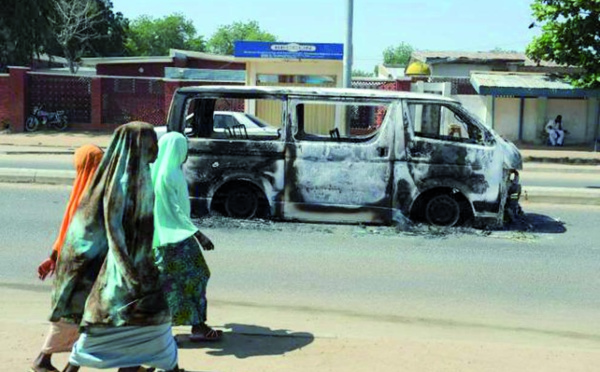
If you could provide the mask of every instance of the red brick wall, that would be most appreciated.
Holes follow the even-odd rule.
[[[113,124],[122,124],[131,121],[142,121],[157,125],[164,125],[166,114],[164,111],[164,93],[165,95],[164,81],[160,79],[152,79],[130,78],[124,77],[122,78],[102,78],[100,90],[102,97],[102,115],[101,117],[102,123]]]
[[[10,121],[11,115],[11,91],[9,85],[10,82],[9,75],[5,74],[0,75],[0,130],[4,129],[3,124],[4,119]]]

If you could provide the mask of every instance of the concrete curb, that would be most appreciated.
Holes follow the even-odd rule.
[[[583,174],[597,174],[600,178],[600,165],[574,165],[566,164],[544,163],[524,163],[522,172],[531,173],[531,172],[540,173],[567,173],[574,174],[572,173]]]
[[[569,204],[594,205],[600,205],[600,189],[586,188],[551,187],[524,187],[521,196],[521,201],[525,202],[536,203]]]
[[[52,170],[30,169],[22,169],[0,168],[0,183],[32,183],[41,184],[64,185],[72,185],[76,175],[75,170]]]
[[[592,205],[600,205],[600,189],[586,188],[546,187],[524,187],[521,198],[522,202],[537,203],[569,204]],[[30,169],[0,168],[0,183],[26,183],[60,185],[72,185],[76,174],[75,170],[50,170]]]
[[[54,155],[73,155],[75,151],[74,150],[72,151],[63,151],[59,152],[53,151],[0,151],[0,155]]]

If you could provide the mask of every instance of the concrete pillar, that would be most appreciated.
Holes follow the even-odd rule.
[[[411,85],[412,81],[410,78],[406,78],[404,79],[397,79],[395,83],[396,85],[396,91],[411,91]]]
[[[103,104],[102,99],[102,82],[101,78],[95,77],[91,79],[91,127],[94,129],[100,129],[102,125],[102,108]]]
[[[246,65],[246,81],[247,85],[252,86],[256,86],[258,82],[257,63],[248,62]],[[245,100],[244,105],[244,111],[249,114],[256,115],[256,100]]]
[[[586,101],[586,107],[587,111],[585,127],[584,141],[593,143],[597,137],[598,120],[599,106],[599,101],[597,97],[589,97]]]
[[[494,125],[494,111],[495,97],[490,95],[491,96],[485,96],[485,105],[486,111],[485,120],[484,124],[488,127],[493,129]]]
[[[12,124],[12,130],[15,132],[24,132],[24,127],[25,121],[29,113],[27,112],[28,108],[28,80],[27,80],[30,69],[26,67],[17,67],[9,66],[9,75],[10,73],[9,84],[12,95],[12,111],[10,119]]]
[[[549,120],[547,111],[548,105],[548,97],[538,97],[537,100],[537,122],[539,123],[540,127],[538,127],[538,130],[542,130],[544,127],[547,121]]]
[[[169,111],[172,99],[176,91],[181,85],[179,81],[166,80],[163,87],[164,91],[164,110],[166,117],[164,118],[164,122],[167,123]]]

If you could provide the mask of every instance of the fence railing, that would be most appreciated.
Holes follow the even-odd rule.
[[[46,75],[34,73],[28,74],[28,103],[27,112],[30,114],[35,106],[42,106],[45,111],[50,111],[65,110],[70,122],[87,123],[91,122],[91,77],[78,77],[58,75]]]

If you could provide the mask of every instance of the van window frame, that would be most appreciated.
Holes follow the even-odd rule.
[[[180,101],[181,107],[179,111],[183,113],[183,117],[179,119],[178,127],[174,129],[186,135],[190,139],[200,139],[216,141],[226,141],[237,140],[253,142],[254,141],[279,141],[286,140],[286,131],[288,116],[288,96],[284,94],[274,94],[254,93],[250,92],[246,93],[228,92],[208,92],[204,93],[192,93],[184,94]],[[234,137],[228,138],[215,138],[195,135],[198,128],[194,127],[193,131],[186,133],[187,123],[187,113],[190,105],[193,100],[217,100],[219,99],[242,99],[247,100],[251,99],[276,100],[282,102],[282,129],[279,133],[279,137],[275,138],[255,139],[257,138],[250,139],[241,137],[239,138]],[[216,111],[213,103],[213,116]],[[213,121],[212,115],[209,121]],[[214,123],[212,123],[213,127],[214,132]]]
[[[290,123],[290,138],[297,142],[314,142],[337,143],[367,143],[376,140],[379,136],[388,120],[388,114],[394,103],[395,99],[361,97],[325,96],[316,94],[312,96],[289,95]],[[386,114],[379,128],[375,131],[365,136],[347,137],[340,137],[338,128],[334,128],[330,133],[330,137],[325,136],[313,135],[309,139],[305,137],[298,137],[300,126],[298,120],[298,106],[306,102],[329,104],[335,105],[338,104],[350,106],[351,105],[378,106],[386,106]],[[338,133],[331,133],[334,131]]]
[[[421,139],[439,141],[446,143],[490,147],[495,145],[495,139],[491,132],[483,125],[459,103],[431,100],[405,99],[404,105],[404,109],[406,113],[406,117],[410,124],[408,130],[410,140]],[[451,111],[454,115],[459,117],[466,125],[472,125],[482,132],[482,137],[479,141],[468,138],[460,138],[447,135],[427,136],[418,135],[415,131],[415,124],[410,114],[410,104],[415,105],[436,105],[444,107]]]

